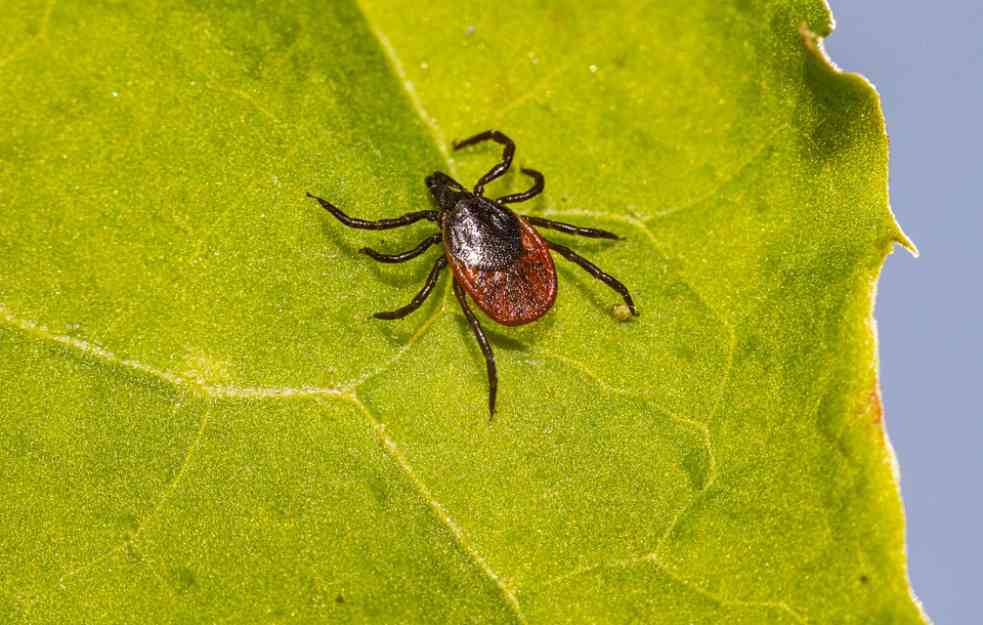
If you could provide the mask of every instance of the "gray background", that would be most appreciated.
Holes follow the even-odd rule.
[[[893,209],[902,227],[919,248],[922,257],[914,259],[901,249],[887,260],[875,305],[880,341],[881,379],[888,431],[900,463],[902,489],[908,521],[909,568],[914,590],[936,625],[982,623],[983,567],[983,505],[980,500],[983,465],[980,391],[983,386],[983,344],[980,320],[983,225],[983,136],[980,121],[983,110],[983,3],[959,0],[928,3],[891,0],[830,0],[837,27],[825,43],[829,55],[842,69],[866,75],[880,91],[891,142],[890,189]]]

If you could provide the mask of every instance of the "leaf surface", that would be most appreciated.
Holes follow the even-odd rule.
[[[886,204],[887,143],[876,93],[863,79],[833,70],[810,33],[829,34],[832,17],[819,1],[544,4],[285,2],[15,2],[0,18],[0,102],[7,128],[0,138],[0,464],[4,507],[0,548],[0,616],[15,622],[800,623],[925,622],[908,588],[903,551],[903,519],[878,397],[871,309],[876,276],[894,241],[906,243]],[[365,245],[388,253],[411,248],[431,230],[424,225],[376,233],[346,230],[303,194],[308,190],[361,217],[375,219],[432,207],[422,177],[440,169],[469,185],[498,159],[497,147],[450,154],[449,142],[493,126],[518,143],[517,164],[543,170],[548,191],[519,209],[536,215],[618,231],[626,240],[600,242],[553,234],[629,285],[642,316],[622,323],[611,313],[618,297],[561,258],[556,308],[537,324],[507,330],[486,320],[500,371],[499,414],[487,423],[484,362],[445,280],[419,312],[399,322],[378,322],[370,313],[402,306],[419,288],[437,251],[406,265],[379,266],[356,252]],[[493,196],[524,189],[530,182],[516,172],[489,188]]]

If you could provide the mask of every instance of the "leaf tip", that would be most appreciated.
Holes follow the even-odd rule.
[[[904,233],[900,225],[895,225],[896,230],[894,236],[894,241],[900,245],[910,253],[912,257],[917,258],[921,255],[915,243]]]
[[[844,71],[830,58],[823,45],[823,35],[814,31],[803,21],[799,27],[799,34],[805,48],[820,65],[828,73],[852,82],[855,88],[867,93],[876,112],[877,118],[881,120],[881,133],[886,140],[887,134],[883,119],[883,115],[877,90],[871,81],[861,74],[853,72]],[[891,240],[897,243],[907,250],[913,257],[918,258],[920,254],[917,247],[901,228],[888,207],[892,224]],[[827,12],[830,18],[830,31],[834,24],[832,15],[827,6]]]

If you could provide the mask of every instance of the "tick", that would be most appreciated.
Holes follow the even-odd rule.
[[[498,130],[489,130],[453,144],[455,150],[486,141],[493,141],[503,146],[502,160],[484,174],[470,192],[443,172],[435,172],[424,180],[439,209],[411,212],[395,218],[369,221],[349,216],[324,199],[308,194],[345,226],[371,230],[398,228],[423,220],[434,222],[440,228],[409,251],[395,254],[385,254],[366,247],[358,250],[378,262],[399,263],[416,258],[435,245],[443,247],[443,254],[437,258],[423,286],[408,304],[398,309],[374,314],[375,318],[387,320],[403,318],[420,307],[431,293],[441,272],[449,265],[452,269],[454,293],[483,353],[487,367],[490,415],[494,415],[497,389],[497,373],[493,351],[477,318],[467,302],[467,295],[495,322],[508,326],[522,325],[539,319],[554,305],[557,292],[557,277],[550,251],[576,264],[620,294],[632,315],[638,314],[629,291],[622,283],[567,247],[542,237],[534,227],[547,228],[583,237],[618,240],[619,236],[608,231],[577,226],[529,215],[519,215],[505,205],[530,200],[544,191],[544,175],[533,169],[521,168],[521,172],[532,179],[533,185],[526,191],[492,199],[484,196],[485,186],[506,173],[511,166],[515,150],[514,142]]]

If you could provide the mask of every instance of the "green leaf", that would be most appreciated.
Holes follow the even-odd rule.
[[[0,621],[33,623],[348,622],[407,623],[924,623],[906,580],[901,506],[878,395],[871,305],[878,272],[894,241],[906,242],[887,207],[887,142],[877,95],[863,79],[834,70],[816,46],[833,22],[822,0],[611,3],[414,3],[15,1],[0,16],[0,380]],[[304,195],[310,190],[360,217],[378,218],[431,207],[422,177],[438,169],[470,184],[499,157],[492,146],[450,156],[448,142],[492,126],[518,141],[517,164],[545,171],[548,191],[523,211],[620,232],[624,242],[561,239],[629,285],[642,315],[624,323],[611,314],[617,295],[562,259],[556,308],[537,324],[508,330],[485,319],[497,356],[501,382],[497,419],[487,422],[485,364],[445,280],[422,310],[402,321],[378,322],[369,314],[403,305],[421,285],[431,261],[383,267],[356,253],[364,245],[387,251],[409,249],[429,231],[424,225],[377,233],[346,230]],[[511,173],[490,192],[525,189],[529,181]]]

